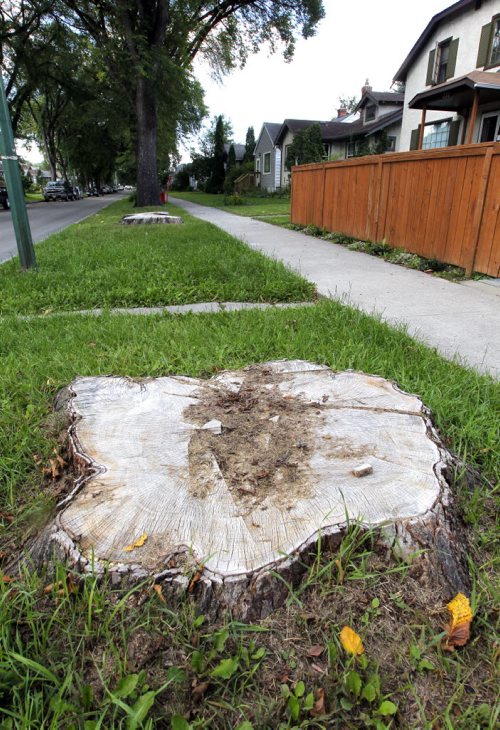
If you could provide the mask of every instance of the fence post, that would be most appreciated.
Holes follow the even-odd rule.
[[[380,188],[382,173],[382,158],[380,155],[374,167],[372,178],[369,183],[368,211],[366,231],[366,237],[370,240],[375,241],[377,236],[378,217],[380,202]]]
[[[326,179],[326,163],[323,163],[323,167],[322,190],[322,196],[321,219],[321,229],[325,229],[324,215],[325,201]]]
[[[468,277],[473,273],[477,250],[481,232],[481,226],[489,179],[493,154],[493,144],[486,151],[484,159],[480,186],[478,191],[477,204],[474,214],[474,217],[471,240],[471,247],[466,258],[465,265],[465,272]]]

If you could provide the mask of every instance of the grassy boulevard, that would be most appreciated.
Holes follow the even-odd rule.
[[[52,580],[42,573],[0,576],[0,715],[2,728],[215,728],[419,728],[495,728],[499,719],[498,567],[498,420],[500,388],[492,379],[450,363],[398,330],[336,302],[322,300],[310,308],[155,316],[63,314],[80,308],[171,304],[200,301],[300,301],[314,298],[314,287],[276,262],[269,261],[214,227],[186,216],[184,226],[122,227],[117,223],[130,204],[120,202],[38,245],[39,273],[19,274],[16,261],[0,266],[0,556],[4,567],[47,520],[67,482],[58,457],[65,458],[66,443],[52,414],[54,396],[77,375],[115,374],[142,377],[175,374],[210,377],[216,371],[271,359],[301,358],[324,363],[336,370],[351,368],[394,379],[402,389],[421,395],[450,449],[482,474],[473,489],[459,474],[454,488],[459,510],[468,528],[474,618],[470,643],[450,654],[440,648],[446,613],[444,597],[408,566],[376,547],[372,536],[352,525],[338,551],[318,553],[302,584],[281,609],[259,624],[247,625],[227,619],[215,625],[197,614],[188,595],[177,610],[164,604],[149,580],[127,591],[105,580],[68,578],[63,565],[57,569],[63,590],[45,589]],[[339,642],[339,631],[346,623],[362,636],[366,653],[358,659],[347,657]],[[52,316],[17,317],[46,312]]]

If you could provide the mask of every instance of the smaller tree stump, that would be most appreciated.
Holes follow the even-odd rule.
[[[221,373],[207,381],[183,377],[166,377],[136,381],[120,377],[78,377],[70,386],[65,406],[73,421],[70,434],[73,457],[82,472],[69,496],[62,501],[56,518],[38,542],[38,553],[47,561],[55,552],[83,572],[109,572],[115,581],[140,579],[150,575],[163,583],[164,594],[173,596],[188,590],[196,597],[203,612],[213,616],[227,609],[240,618],[252,620],[265,616],[285,599],[288,584],[296,585],[318,543],[338,545],[349,522],[356,521],[366,528],[377,528],[380,538],[404,557],[417,553],[430,579],[445,585],[449,594],[466,589],[468,581],[462,538],[451,508],[451,493],[446,477],[450,456],[433,427],[430,415],[418,397],[403,392],[384,378],[353,372],[333,373],[329,368],[304,361],[278,361],[251,366],[241,371]]]
[[[130,214],[122,217],[122,224],[133,225],[156,224],[182,224],[184,220],[180,217],[171,215],[166,212],[143,212],[141,213]]]

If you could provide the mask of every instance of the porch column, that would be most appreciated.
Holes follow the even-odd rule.
[[[468,135],[467,140],[467,144],[472,144],[473,132],[477,115],[479,100],[479,90],[475,88],[472,110],[469,125]]]
[[[422,108],[421,124],[420,127],[418,145],[417,149],[420,150],[422,149],[424,132],[425,123],[426,115],[426,106],[425,104]]]

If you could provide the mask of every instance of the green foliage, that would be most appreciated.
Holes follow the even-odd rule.
[[[247,172],[253,172],[254,169],[253,162],[247,162],[233,168],[227,171],[225,178],[224,185],[224,192],[228,194],[232,193],[234,190],[234,184],[236,179]]]
[[[321,131],[319,123],[298,131],[295,135],[292,143],[289,147],[286,163],[287,167],[289,168],[296,164],[300,165],[309,163],[320,162],[324,157],[324,148],[321,139]]]
[[[253,162],[254,152],[256,142],[254,130],[253,126],[249,126],[247,130],[245,144],[245,152],[243,160],[244,163]]]
[[[231,144],[229,148],[228,156],[227,161],[227,168],[226,168],[228,172],[233,168],[236,166],[236,153],[235,151],[234,144]]]
[[[223,192],[225,175],[224,156],[224,126],[222,116],[218,116],[215,132],[211,175],[206,188],[206,192],[217,194]]]
[[[124,201],[113,204],[96,215],[51,237],[37,247],[38,271],[28,275],[20,274],[17,260],[13,259],[0,266],[1,312],[45,312],[103,307],[164,305],[206,301],[289,301],[309,299],[314,295],[314,287],[278,262],[270,260],[210,224],[200,221],[169,205],[168,212],[178,212],[184,220],[183,226],[120,226],[120,218],[131,211],[130,203]]]

